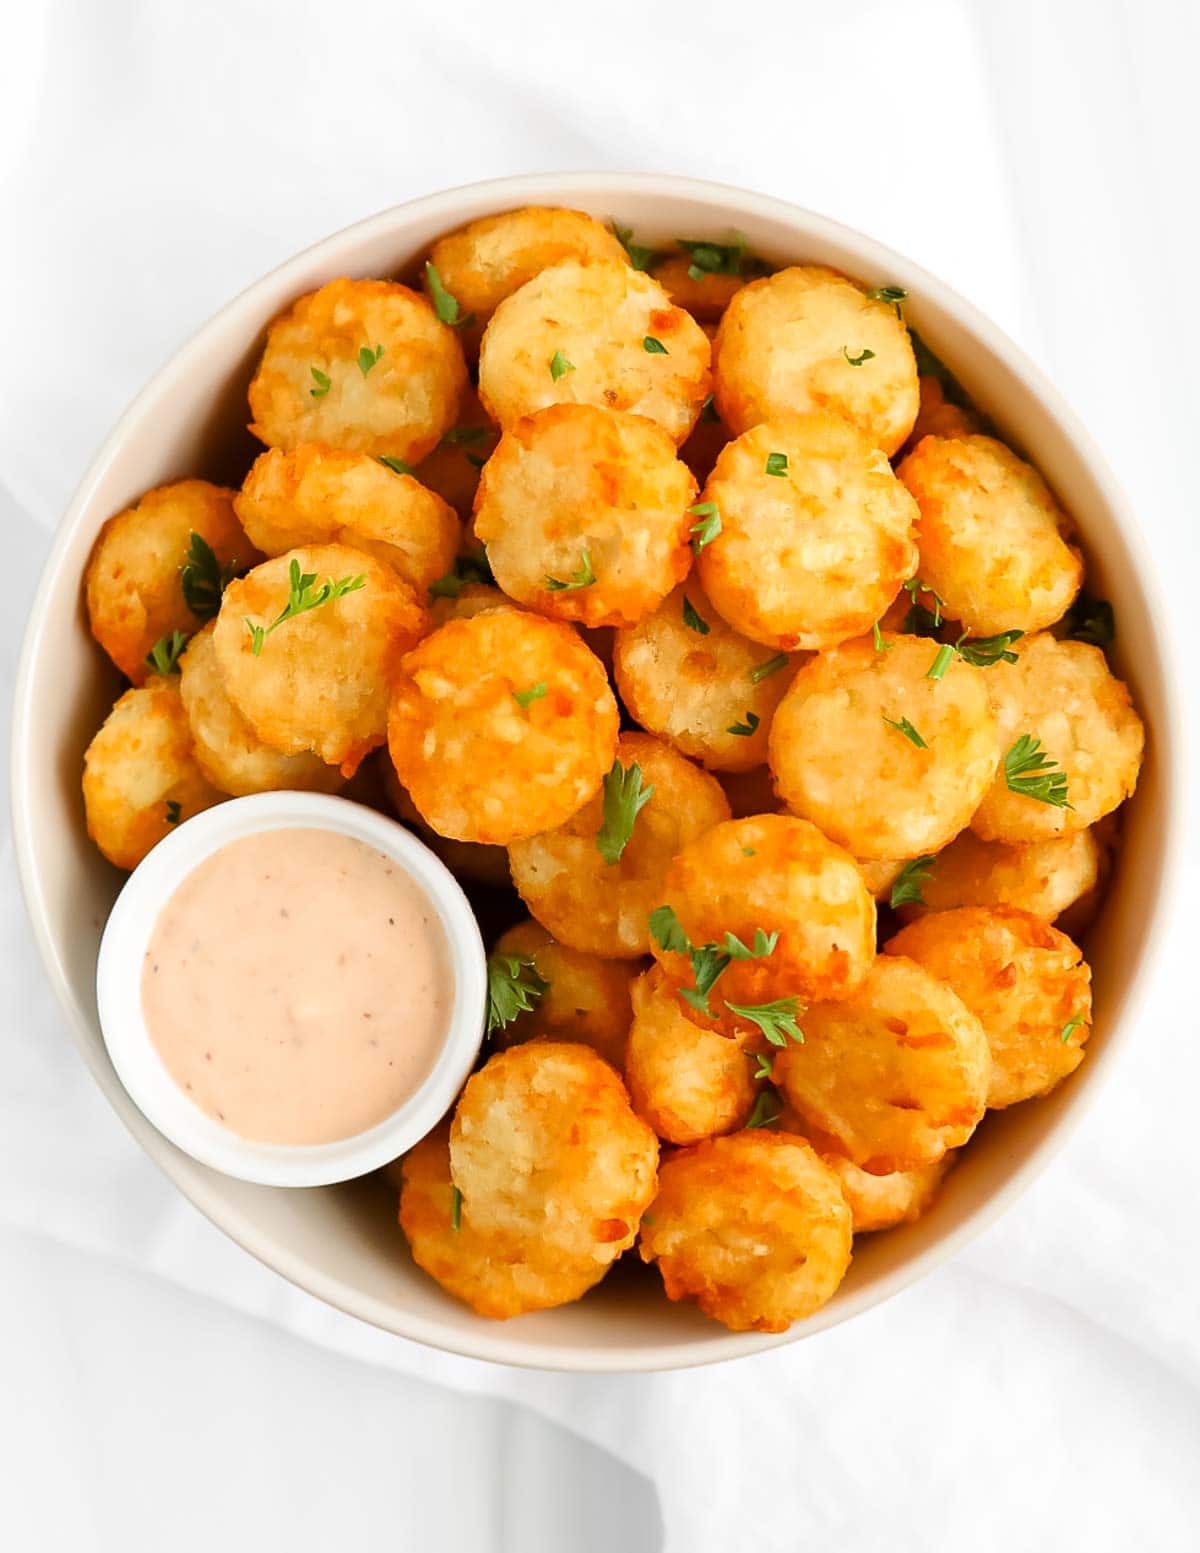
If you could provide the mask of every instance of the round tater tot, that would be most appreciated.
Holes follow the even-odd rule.
[[[689,434],[710,389],[710,344],[701,327],[687,312],[675,306],[657,281],[620,260],[585,261],[569,260],[545,269],[498,306],[485,333],[480,356],[479,396],[488,413],[504,426],[554,403],[580,403],[633,412],[657,422],[677,445]]]
[[[492,1035],[493,1046],[501,1048],[536,1038],[583,1043],[594,1050],[620,1072],[624,1063],[627,1038],[632,1020],[631,987],[637,969],[629,963],[582,952],[558,942],[539,924],[529,919],[510,928],[496,942],[493,953],[532,960],[537,975],[548,985],[530,1010],[519,1013],[512,1023]]]
[[[429,607],[430,617],[435,628],[455,619],[468,619],[498,607],[511,607],[511,601],[500,589],[485,583],[466,583],[453,593],[443,593],[432,598]]]
[[[1079,548],[1068,540],[1072,527],[1039,474],[1003,444],[987,436],[925,437],[898,467],[897,474],[920,508],[918,539],[921,579],[942,598],[946,613],[973,636],[986,636],[1012,629],[1028,632],[1040,630],[1057,621],[1071,604],[1083,579],[1083,564]]]
[[[479,401],[475,389],[468,383],[461,397],[456,425],[443,435],[436,448],[422,460],[415,472],[418,480],[454,508],[464,522],[470,519],[482,467],[494,449],[499,436],[499,428],[491,422]]]
[[[1144,746],[1144,729],[1124,683],[1112,676],[1103,652],[1094,646],[1041,633],[1014,643],[1015,663],[1002,662],[985,671],[1003,753],[999,770],[972,819],[971,828],[986,841],[1033,842],[1088,827],[1118,807],[1136,788]],[[1005,765],[1021,767],[1021,749],[1011,755],[1018,740],[1027,735],[1040,741],[1040,753],[1065,774],[1069,807],[1059,807],[1008,787]]]
[[[1005,907],[981,908],[966,907],[929,915],[905,927],[884,946],[884,954],[910,957],[951,988],[981,1022],[991,1052],[991,1072],[986,1101],[989,1108],[1002,1108],[1049,1092],[1084,1060],[1083,1046],[1091,1031],[1091,973],[1076,944],[1064,934],[1029,913]]]
[[[606,778],[602,790],[561,826],[511,843],[509,853],[513,882],[534,917],[561,942],[592,953],[612,957],[636,957],[650,953],[649,913],[662,902],[667,866],[683,846],[730,816],[728,805],[719,784],[669,746],[643,733],[622,733],[617,745],[613,769]],[[618,816],[622,792],[647,793],[651,794],[633,818],[627,842],[620,848],[621,832],[608,815]],[[640,788],[631,787],[634,768],[640,773]]]
[[[706,1315],[734,1331],[784,1331],[794,1321],[814,1313],[832,1296],[850,1264],[852,1228],[851,1214],[835,1175],[805,1140],[788,1134],[749,1130],[711,1139],[675,1153],[661,1166],[659,1192],[643,1224],[639,1241],[642,1260],[657,1263],[669,1300],[693,1300]]]
[[[398,1163],[400,1167],[399,1223],[416,1263],[448,1292],[482,1316],[501,1321],[532,1310],[546,1309],[579,1299],[603,1274],[608,1264],[595,1259],[570,1259],[545,1246],[537,1235],[525,1237],[477,1229],[464,1200],[455,1201],[449,1156],[449,1122],[445,1122],[413,1147]]]
[[[686,253],[670,255],[652,265],[653,276],[664,289],[674,304],[685,309],[701,323],[714,323],[718,321],[734,296],[746,283],[746,277],[740,274],[703,272],[696,277],[688,273],[693,267],[692,257]]]
[[[858,859],[859,865],[866,887],[876,901],[889,900],[892,887],[906,865],[903,860],[886,859],[870,860]]]
[[[570,626],[502,606],[442,626],[405,658],[394,681],[388,723],[389,750],[399,777],[422,816],[439,834],[455,839],[502,845],[561,825],[593,796],[613,762],[620,718],[603,666]]]
[[[937,1162],[947,1150],[965,1144],[984,1114],[991,1062],[987,1039],[979,1021],[952,990],[915,962],[897,957],[879,957],[862,985],[847,999],[812,1004],[802,1015],[803,1043],[791,1042],[774,1057],[775,1081],[802,1122],[802,1132],[824,1151],[828,1145],[871,1174],[887,1174]]]
[[[483,217],[437,240],[430,257],[443,287],[456,299],[464,316],[474,315],[474,320],[461,326],[460,335],[466,349],[477,355],[483,330],[499,303],[544,270],[567,259],[603,259],[627,265],[627,253],[615,235],[592,216],[576,210],[550,207],[528,207]]]
[[[940,680],[927,677],[938,647],[924,638],[882,634],[879,651],[867,636],[817,655],[797,673],[772,722],[769,761],[778,791],[792,811],[809,819],[859,859],[903,859],[937,851],[967,825],[994,775],[1000,751],[995,719],[989,705],[986,671],[954,657]]]
[[[755,815],[782,812],[784,807],[775,790],[769,767],[765,764],[744,772],[720,772],[718,778],[729,802],[732,818],[737,819]]]
[[[784,815],[765,815],[719,824],[683,848],[667,870],[663,901],[672,908],[691,946],[724,946],[730,932],[752,951],[757,933],[779,936],[769,952],[731,960],[709,994],[710,1015],[728,1032],[751,1029],[752,1023],[738,1009],[784,999],[807,1001],[846,997],[864,980],[875,954],[875,909],[855,860],[807,821]],[[673,985],[687,990],[695,986],[690,955],[654,936],[652,949]],[[699,1021],[703,1014],[689,1000],[685,1011]]]
[[[455,1113],[450,1137],[451,1175],[462,1194],[464,1209],[477,1229],[539,1241],[547,1252],[585,1267],[591,1264],[597,1279],[634,1240],[640,1219],[656,1192],[658,1142],[650,1127],[633,1112],[624,1083],[611,1066],[586,1045],[538,1040],[495,1054],[467,1081]]]
[[[585,404],[557,404],[511,423],[484,469],[476,499],[475,527],[500,586],[510,597],[545,614],[591,626],[630,626],[654,609],[690,569],[692,557],[689,540],[696,482],[662,429],[645,418]]]
[[[770,652],[738,633],[721,618],[696,582],[690,581],[670,594],[657,609],[633,627],[617,631],[613,659],[614,677],[622,700],[636,721],[712,771],[748,771],[766,761],[770,725],[776,709],[790,683],[798,660]]]
[[[234,504],[238,517],[258,548],[271,557],[302,546],[335,543],[366,552],[388,565],[420,595],[451,569],[458,550],[461,528],[454,509],[410,475],[396,472],[372,456],[308,443],[289,450],[270,449],[255,461]]]
[[[944,911],[964,906],[1012,906],[1051,922],[1096,888],[1105,852],[1092,828],[1033,843],[1015,844],[982,841],[970,830],[964,831],[931,861],[921,887],[922,901],[903,904],[898,911],[904,923],[933,911]]]
[[[427,824],[398,778],[387,751],[381,751],[381,781],[386,805],[405,826],[414,831],[458,878],[497,888],[511,888],[507,850],[501,846],[485,845],[445,838]]]
[[[632,983],[633,1015],[625,1056],[625,1076],[634,1108],[664,1141],[683,1146],[742,1127],[753,1109],[756,1091],[750,1063],[742,1042],[702,1028],[686,1018],[674,990],[664,982],[661,969],[656,966]]]
[[[919,379],[920,409],[905,447],[905,452],[911,452],[926,435],[945,438],[970,436],[980,430],[980,418],[970,409],[947,399],[942,379],[931,375],[922,375]]]
[[[264,352],[248,391],[253,433],[268,446],[289,449],[308,441],[418,464],[454,424],[467,377],[462,349],[453,329],[441,322],[425,297],[394,281],[340,279],[301,297],[269,326]]]
[[[374,557],[342,545],[305,546],[265,562],[226,589],[214,635],[217,663],[229,698],[262,741],[285,754],[312,752],[350,777],[364,755],[386,738],[389,682],[402,656],[425,632],[429,620],[410,587]],[[362,578],[362,585],[279,622],[296,587],[307,576],[316,590]],[[250,627],[272,633],[258,638]]]
[[[183,821],[222,800],[224,795],[207,781],[192,755],[191,735],[176,676],[154,676],[142,687],[131,689],[120,697],[85,752],[82,785],[88,833],[107,859],[119,868],[131,871],[159,841]]]
[[[344,784],[340,771],[309,752],[289,756],[263,743],[229,698],[222,679],[213,638],[216,622],[211,622],[191,639],[180,660],[180,689],[192,737],[194,759],[208,781],[222,792],[235,796],[284,789],[333,792]]]
[[[873,298],[837,272],[820,266],[795,266],[746,284],[732,298],[722,318],[714,347],[714,391],[722,419],[738,433],[787,411],[828,410],[846,418],[889,457],[903,445],[916,419],[919,406],[918,372],[907,329],[888,302]]]
[[[823,1154],[824,1161],[836,1175],[851,1212],[854,1234],[882,1230],[919,1219],[936,1198],[943,1179],[956,1157],[951,1150],[935,1163],[881,1175],[866,1172],[846,1158],[832,1154]]]
[[[261,559],[234,515],[233,492],[201,480],[186,480],[146,492],[134,505],[105,522],[93,548],[86,571],[86,600],[92,633],[122,673],[136,685],[143,683],[152,671],[146,657],[160,639],[178,631],[187,636],[201,620],[217,610],[221,580]],[[215,576],[210,563],[197,594],[192,585],[194,572],[183,578],[194,534],[208,546],[215,560]],[[208,612],[198,616],[189,603],[189,595]]]
[[[871,630],[916,566],[916,504],[895,476],[886,457],[861,432],[838,416],[823,412],[797,416],[778,412],[770,421],[748,430],[724,447],[704,488],[701,505],[714,504],[720,516],[720,530],[697,556],[698,575],[716,610],[737,630],[756,641],[787,650],[824,648]]]

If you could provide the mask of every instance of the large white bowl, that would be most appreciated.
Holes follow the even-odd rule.
[[[1121,1045],[1139,1037],[1136,1015],[1170,893],[1171,864],[1179,849],[1182,811],[1178,699],[1160,626],[1162,610],[1137,521],[1087,433],[1048,381],[982,314],[923,269],[865,236],[787,203],[719,185],[657,175],[575,174],[514,178],[447,191],[379,214],[297,255],[236,298],[164,366],[129,408],[94,461],[65,515],[32,609],[15,694],[13,786],[17,856],[37,940],[74,1039],[107,1099],[149,1155],[206,1216],[269,1267],[342,1310],[410,1339],[455,1352],[515,1364],[590,1371],[667,1369],[747,1355],[821,1331],[877,1304],[935,1267],[1012,1203],[1048,1162],[1114,1067]],[[1114,658],[1149,726],[1148,755],[1139,790],[1127,810],[1123,853],[1103,913],[1087,946],[1094,973],[1096,1025],[1083,1066],[1049,1098],[988,1116],[928,1218],[859,1243],[850,1273],[831,1304],[784,1335],[736,1335],[663,1298],[656,1274],[623,1266],[580,1304],[495,1324],[471,1314],[412,1265],[395,1224],[393,1200],[377,1182],[300,1191],[251,1185],[213,1172],[175,1149],[134,1107],[108,1060],[97,1023],[94,988],[97,942],[120,881],[85,836],[79,777],[82,753],[118,689],[117,677],[88,635],[80,585],[89,549],[102,522],[149,486],[191,474],[237,484],[253,455],[244,393],[269,320],[297,295],[340,275],[385,276],[408,268],[437,235],[477,216],[530,203],[567,204],[633,226],[640,240],[745,232],[753,249],[777,263],[813,260],[907,290],[906,314],[1020,450],[1037,464],[1082,528],[1093,589],[1114,601],[1119,632]]]

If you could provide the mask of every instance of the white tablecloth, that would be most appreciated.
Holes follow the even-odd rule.
[[[0,876],[0,997],[5,1045],[0,1112],[0,1546],[22,1549],[379,1548],[521,1550],[885,1549],[1195,1548],[1200,1517],[1200,1275],[1194,1135],[1200,1072],[1189,922],[1182,918],[1125,1064],[1067,1151],[1018,1207],[954,1263],[884,1308],[812,1342],[730,1367],[658,1378],[569,1378],[512,1372],[427,1352],[356,1325],[287,1286],[222,1239],[159,1177],[108,1112],[74,1054],[35,961],[10,864]],[[1044,362],[1091,424],[1132,493],[1158,555],[1186,661],[1194,612],[1197,391],[1196,10],[1189,0],[980,0],[832,4],[617,0],[602,11],[532,0],[454,8],[380,2],[55,0],[8,15],[0,66],[0,508],[8,584],[0,625],[3,681],[10,686],[21,622],[49,534],[92,449],[140,383],[207,314],[273,262],[361,214],[439,186],[526,169],[611,166],[686,171],[758,187],[839,216],[906,250],[975,298]],[[585,1451],[511,1403],[575,1432],[626,1465]]]

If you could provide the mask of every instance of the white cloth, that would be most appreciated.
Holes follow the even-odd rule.
[[[0,72],[0,472],[8,606],[0,615],[4,681],[10,684],[21,617],[52,527],[94,446],[140,383],[216,306],[289,252],[366,212],[437,187],[524,169],[605,166],[668,168],[758,186],[867,228],[949,278],[1040,357],[1084,414],[1133,494],[1161,564],[1182,646],[1194,617],[1197,316],[1194,71],[1200,27],[1190,0],[797,3],[616,0],[602,12],[541,0],[452,8],[345,0],[339,3],[51,2],[10,16]],[[1200,1060],[1183,916],[1125,1062],[1078,1135],[1027,1197],[957,1261],[889,1305],[818,1339],[731,1366],[659,1377],[577,1378],[510,1371],[425,1351],[352,1322],[286,1285],[220,1237],[161,1179],[114,1121],[71,1049],[33,954],[10,865],[0,877],[0,1007],[6,1011],[0,1103],[0,1227],[72,1247],[62,1276],[104,1278],[96,1257],[203,1293],[318,1344],[421,1380],[532,1406],[648,1474],[658,1490],[667,1553],[715,1549],[976,1550],[1195,1546],[1200,1507],[1200,1357],[1194,1127]],[[87,1453],[87,1442],[61,1435],[52,1448]],[[68,1316],[92,1340],[85,1301]],[[1200,888],[1194,848],[1187,883]]]

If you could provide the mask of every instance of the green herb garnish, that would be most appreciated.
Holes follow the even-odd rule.
[[[875,621],[872,628],[874,651],[877,653],[882,653],[890,649],[892,644],[884,642],[879,621]]]
[[[436,315],[441,322],[452,327],[462,327],[472,324],[475,320],[474,313],[462,317],[459,301],[444,287],[438,269],[431,261],[427,261],[424,268],[429,291]]]
[[[1064,618],[1066,639],[1081,641],[1104,649],[1111,645],[1115,638],[1115,623],[1113,607],[1108,601],[1097,599],[1088,594],[1081,592]]]
[[[710,626],[698,613],[686,595],[683,597],[682,616],[685,626],[700,635],[706,635],[710,633]]]
[[[181,803],[177,800],[166,800],[166,820],[169,826],[175,826],[179,824],[182,816]]]
[[[1072,1034],[1085,1022],[1082,1015],[1072,1017],[1063,1028],[1061,1035],[1061,1040],[1062,1044],[1067,1044]]]
[[[925,904],[922,892],[923,884],[929,876],[931,867],[934,861],[934,854],[928,854],[917,858],[905,864],[893,882],[889,897],[889,904],[894,909],[906,904]]]
[[[633,269],[646,272],[654,258],[654,250],[647,246],[636,244],[633,240],[632,228],[620,226],[613,218],[611,229],[626,252]]]
[[[759,1094],[750,1115],[745,1124],[746,1129],[770,1128],[774,1126],[782,1113],[782,1106],[778,1096],[774,1090],[764,1088]]]
[[[163,675],[180,672],[179,659],[188,639],[184,633],[176,630],[169,635],[161,637],[154,645],[144,660],[148,666],[157,673]]]
[[[456,1186],[452,1186],[451,1193],[451,1228],[454,1233],[460,1232],[462,1219],[462,1206],[463,1200],[461,1190]]]
[[[379,461],[395,473],[412,476],[415,472],[414,467],[400,457],[386,456],[380,456]]]
[[[789,660],[788,655],[782,652],[762,662],[749,671],[749,676],[754,683],[759,683],[785,667]]]
[[[954,646],[945,644],[940,647],[924,677],[933,680],[937,681],[942,679],[956,656],[956,650]]]
[[[752,711],[748,710],[745,715],[745,721],[729,725],[726,731],[732,735],[747,737],[753,735],[761,723],[759,716]]]
[[[693,525],[690,530],[694,552],[698,554],[720,534],[723,525],[719,510],[715,502],[705,502],[694,505],[688,509],[690,515],[698,517],[701,521]]]
[[[900,287],[887,285],[870,289],[865,294],[869,300],[876,300],[891,304],[899,303],[907,297],[907,291]]]
[[[699,419],[704,422],[719,423],[720,418],[715,406],[713,393],[709,393],[702,405]]]
[[[843,346],[843,354],[848,363],[854,367],[860,367],[866,362],[875,357],[875,353],[871,350],[865,347],[857,356],[851,356],[848,347]]]
[[[772,1045],[779,1047],[786,1046],[788,1037],[802,1045],[804,1037],[796,1022],[800,1009],[798,1000],[794,997],[787,997],[757,1005],[737,1005],[727,1001],[725,1005],[731,1012],[755,1025]]]
[[[596,847],[606,863],[613,865],[619,861],[632,835],[637,816],[656,790],[653,785],[643,787],[641,767],[636,763],[626,769],[616,759],[603,781],[602,823],[596,837]]]
[[[181,586],[185,602],[194,615],[202,621],[214,618],[219,611],[224,590],[237,573],[239,564],[235,558],[225,566],[221,566],[213,549],[201,535],[194,530],[189,532],[189,545],[181,571]]]
[[[561,350],[556,350],[549,363],[550,374],[553,381],[557,382],[568,372],[576,370],[574,364],[567,359]]]
[[[779,452],[770,452],[767,457],[765,465],[765,473],[769,476],[785,478],[788,473],[788,458],[786,454]]]
[[[572,591],[592,585],[596,582],[596,577],[591,565],[588,548],[584,547],[581,552],[581,564],[567,581],[547,576],[545,586],[550,591]]]
[[[252,639],[252,655],[260,656],[267,637],[288,620],[366,587],[366,575],[348,576],[338,580],[328,579],[317,588],[317,574],[302,574],[298,560],[292,559],[289,568],[289,595],[287,603],[276,619],[266,626],[256,625],[247,616],[245,623]]]
[[[769,934],[760,928],[755,931],[752,947],[747,947],[733,932],[726,932],[724,939],[725,950],[732,960],[746,960],[769,957],[773,952],[778,942],[779,934],[776,930]]]
[[[756,1064],[756,1068],[752,1077],[755,1081],[762,1080],[774,1080],[774,1058],[768,1054],[753,1054]]]
[[[1011,644],[1022,637],[1024,633],[1020,630],[1009,630],[993,636],[968,640],[965,635],[959,638],[954,645],[957,653],[968,663],[977,667],[989,667],[1001,662],[1016,663],[1019,656],[1010,650]]]
[[[514,699],[522,709],[527,709],[532,703],[545,697],[548,693],[546,683],[540,682],[525,690],[512,692]]]
[[[467,584],[478,584],[491,585],[495,581],[485,554],[458,557],[451,572],[431,584],[428,591],[433,598],[442,597],[457,598]]]
[[[1069,808],[1067,776],[1056,761],[1043,750],[1040,739],[1030,734],[1022,734],[1004,755],[1004,772],[1006,784],[1010,791],[1059,808]]]
[[[331,390],[331,379],[329,375],[314,366],[310,366],[310,372],[316,386],[309,389],[310,396],[316,399],[323,397]]]
[[[944,600],[930,587],[922,582],[919,577],[913,577],[904,583],[902,590],[908,593],[912,602],[902,624],[902,630],[908,634],[931,635],[941,626],[943,619]],[[920,605],[918,594],[927,594],[933,599],[934,607],[932,611]]]
[[[444,434],[441,440],[443,445],[456,445],[471,446],[480,443],[490,435],[492,428],[487,426],[463,426],[453,428]]]
[[[531,1011],[550,986],[537,972],[534,959],[527,957],[494,953],[487,959],[488,999],[486,1031],[489,1036],[513,1022],[520,1013]]]
[[[710,943],[698,946],[692,945],[673,908],[668,905],[654,909],[649,918],[651,934],[665,952],[688,954],[691,963],[694,987],[678,989],[681,998],[706,1016],[711,1016],[707,997],[715,983],[732,961],[765,958],[773,953],[778,941],[778,932],[767,933],[758,928],[749,947],[735,934],[727,932],[723,944]]]
[[[905,737],[916,747],[920,749],[928,749],[927,743],[909,720],[905,716],[896,721],[883,714],[883,721],[889,726],[895,729]]]
[[[360,348],[357,359],[360,370],[365,378],[380,359],[384,351],[384,346],[378,343],[373,351],[368,347],[364,346]]]
[[[711,274],[740,275],[747,255],[747,241],[741,234],[735,233],[733,242],[721,245],[710,240],[677,239],[677,246],[689,255],[688,277],[694,281],[698,281]]]
[[[675,953],[687,953],[690,949],[690,942],[673,908],[669,905],[663,905],[650,912],[648,921],[651,934],[655,941],[664,952]]]
[[[643,338],[642,344],[644,351],[649,354],[656,354],[666,355],[670,354],[667,348],[660,340],[652,336],[648,335]]]

